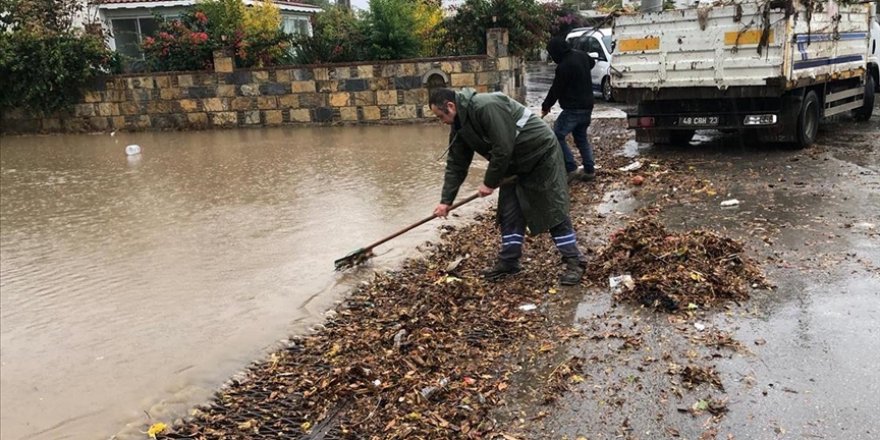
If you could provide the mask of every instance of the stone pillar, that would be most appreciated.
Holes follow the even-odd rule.
[[[491,28],[487,30],[487,55],[492,58],[500,58],[509,56],[508,50],[509,40],[509,31],[505,28]]]
[[[217,50],[213,52],[213,58],[214,72],[221,73],[229,73],[233,72],[234,68],[234,63],[232,57],[226,54],[226,52],[222,50]]]

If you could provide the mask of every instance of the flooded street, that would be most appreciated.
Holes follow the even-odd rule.
[[[131,435],[150,417],[163,421],[206,399],[215,388],[288,335],[322,320],[322,313],[367,273],[340,275],[333,272],[333,260],[430,214],[439,198],[447,127],[433,126],[264,129],[183,133],[121,133],[116,135],[3,137],[0,153],[0,220],[2,343],[2,439],[107,438],[120,430]],[[435,233],[430,223],[377,249],[376,267],[394,266]],[[137,143],[144,149],[140,156],[125,157],[125,145]],[[476,187],[480,173],[473,173],[467,191]]]

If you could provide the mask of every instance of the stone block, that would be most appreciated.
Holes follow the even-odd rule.
[[[174,100],[182,98],[182,91],[178,88],[164,88],[160,90],[160,98],[164,100]]]
[[[147,113],[154,114],[164,114],[172,112],[172,108],[171,101],[151,101],[146,103],[146,109]],[[184,101],[190,101],[188,100],[182,100],[177,102],[180,103]]]
[[[330,80],[330,74],[328,68],[314,68],[312,71],[313,76],[312,80]],[[305,78],[303,79],[297,78],[297,80],[305,80]]]
[[[257,107],[257,103],[256,98],[248,97],[237,97],[230,100],[229,109],[237,111],[249,110]]]
[[[169,76],[165,75],[160,75],[162,76],[158,76],[154,77],[156,88],[163,89],[170,88],[171,86],[171,79]]]
[[[379,106],[366,106],[362,108],[363,115],[363,119],[369,121],[376,121],[381,119],[381,112]]]
[[[390,118],[395,120],[408,119],[417,119],[417,110],[415,105],[399,105],[390,108]]]
[[[226,56],[217,57],[215,54],[214,61],[214,72],[225,73],[233,72],[234,68],[233,58]]]
[[[340,119],[343,121],[358,121],[358,114],[357,107],[344,107],[340,109]]]
[[[352,92],[352,101],[353,105],[360,106],[376,105],[376,93],[371,91]]]
[[[62,121],[62,123],[65,132],[70,133],[74,133],[83,132],[87,131],[87,120],[83,118],[67,118]]]
[[[115,103],[101,103],[97,105],[97,109],[98,115],[103,116],[117,116],[120,114],[119,105]]]
[[[349,79],[342,82],[342,90],[349,92],[358,92],[362,91],[369,90],[369,82],[365,79]]]
[[[278,83],[287,83],[291,82],[291,71],[288,69],[279,69],[275,71],[275,81]]]
[[[456,87],[475,86],[475,75],[472,73],[453,73],[450,78],[451,86]]]
[[[333,108],[323,107],[318,107],[313,110],[313,122],[332,122],[336,113]]]
[[[114,129],[121,129],[126,128],[125,116],[116,116],[109,119],[111,119],[111,124]]]
[[[236,96],[236,85],[217,85],[217,97],[232,97]]]
[[[420,106],[427,102],[428,102],[428,90],[424,88],[417,89],[407,90],[403,92],[403,104],[410,104]]]
[[[291,70],[291,81],[299,81],[322,80],[329,80],[329,75],[326,73],[327,69],[323,69],[321,73],[324,73],[323,77],[318,78],[316,74],[312,69],[306,68],[300,68]],[[321,69],[315,69],[316,71]],[[277,82],[281,82],[280,80]]]
[[[157,129],[178,129],[188,125],[186,117],[184,114],[157,114],[151,116],[152,128]]]
[[[151,127],[152,125],[151,119],[149,115],[134,115],[126,117],[126,126],[137,129],[146,129]]]
[[[315,81],[292,81],[292,93],[312,93],[316,92],[316,86]]]
[[[95,116],[96,112],[95,111],[95,104],[78,104],[74,106],[74,115],[78,117],[88,117]]]
[[[252,111],[247,111],[243,112],[244,124],[251,125],[256,125],[261,123],[260,111],[254,110]]]
[[[334,68],[330,71],[330,79],[342,80],[346,79],[351,78],[351,70],[350,66],[342,66]]]
[[[444,61],[446,62],[441,62],[440,69],[444,72],[448,74],[455,73],[459,73],[462,71],[461,66],[461,62],[451,61]]]
[[[195,86],[184,89],[184,93],[185,97],[190,98],[203,99],[201,98],[215,97],[216,95],[215,86]]]
[[[102,93],[95,91],[86,91],[83,96],[83,102],[88,103],[97,103],[103,101]],[[60,121],[59,123],[59,129],[60,127]]]
[[[385,77],[389,77],[393,78],[394,77],[399,76],[398,71],[398,64],[388,63],[390,64],[384,64],[379,67],[380,76]]]
[[[186,115],[188,123],[192,126],[197,128],[206,127],[208,124],[209,119],[208,118],[208,114],[199,112],[200,113],[189,113]]]
[[[218,112],[216,113],[210,113],[209,117],[212,125],[222,127],[237,126],[237,114],[234,112]]]
[[[305,93],[297,95],[300,103],[300,107],[307,108],[311,108],[320,107],[328,105],[328,95],[320,93]]]
[[[399,65],[398,72],[400,76],[413,76],[417,74],[416,63],[403,63]]]
[[[141,113],[141,106],[136,103],[130,102],[123,102],[119,104],[120,110],[121,115],[135,115]]]
[[[277,98],[274,96],[261,96],[257,98],[257,108],[264,110],[277,109],[278,107],[277,102]]]
[[[330,93],[339,91],[339,81],[333,80],[322,81],[318,80],[320,81],[315,81],[316,85],[316,91],[320,93]]]
[[[311,122],[311,117],[309,109],[294,109],[290,111],[290,117],[291,121],[298,122]]]
[[[253,82],[252,73],[248,71],[236,71],[232,73],[229,83],[230,82],[236,85],[240,85],[249,84]]]
[[[338,93],[331,93],[329,99],[330,105],[333,107],[344,107],[349,105],[351,97],[349,93],[343,92]]]
[[[263,112],[263,117],[266,125],[281,125],[283,122],[283,113],[279,110],[270,110]]]
[[[495,84],[500,81],[500,75],[497,71],[495,72],[481,72],[477,73],[477,77],[476,80],[478,85],[485,85],[490,86]]]
[[[199,103],[197,100],[189,99],[183,99],[178,101],[177,102],[179,111],[185,113],[194,112],[199,110]]]
[[[392,88],[393,80],[390,78],[383,77],[379,78],[375,78],[368,80],[369,84],[369,90],[375,91],[388,90]]]
[[[255,82],[260,83],[264,83],[269,81],[269,72],[266,70],[258,70],[256,71],[252,71],[253,79]]]
[[[128,78],[128,82],[127,87],[131,89],[153,89],[154,87],[153,77],[134,77],[132,78]]]
[[[511,61],[510,57],[504,57],[500,58],[497,58],[496,65],[498,70],[509,70],[511,67]]]
[[[267,83],[260,86],[260,94],[267,95],[277,96],[278,95],[285,95],[290,93],[291,89],[290,84]]]
[[[103,92],[104,100],[106,102],[115,102],[119,103],[123,102],[127,100],[125,92],[120,90],[108,90]]]
[[[297,95],[286,95],[278,97],[278,106],[283,109],[298,108],[300,105],[299,100]]]
[[[381,90],[376,92],[376,101],[378,105],[398,105],[398,94],[396,90]]]
[[[194,80],[193,75],[189,74],[186,74],[182,75],[178,75],[177,78],[178,86],[181,87],[190,87],[194,86]]]
[[[422,117],[431,119],[435,119],[435,116],[433,112],[428,104],[425,104],[421,106],[421,113]]]
[[[127,90],[126,93],[128,100],[136,101],[140,102],[152,100],[152,94],[147,90],[137,89],[139,90]]]
[[[205,111],[210,112],[220,112],[228,110],[225,100],[221,100],[220,98],[208,98],[202,101],[203,105]],[[207,115],[206,118],[207,121]]]
[[[400,90],[413,89],[422,87],[422,78],[419,76],[401,76],[394,78],[394,88]]]
[[[374,78],[374,65],[361,65],[357,67],[357,78]]]

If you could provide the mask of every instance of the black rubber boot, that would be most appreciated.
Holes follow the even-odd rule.
[[[482,272],[483,277],[487,280],[497,280],[509,275],[515,274],[521,271],[522,267],[518,261],[499,260],[493,267]]]
[[[563,259],[564,269],[559,281],[561,285],[567,286],[571,286],[579,284],[585,271],[585,265],[576,257],[571,257]]]

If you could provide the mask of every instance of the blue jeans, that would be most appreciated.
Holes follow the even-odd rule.
[[[563,151],[565,166],[567,172],[575,171],[577,167],[573,154],[566,141],[566,136],[571,133],[582,158],[585,173],[595,173],[595,165],[593,153],[587,134],[588,128],[591,122],[591,114],[592,110],[563,110],[555,121],[554,128],[554,132]]]

